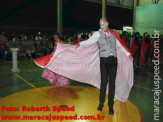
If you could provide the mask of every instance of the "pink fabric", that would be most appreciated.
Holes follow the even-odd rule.
[[[100,73],[100,63],[99,52],[99,48],[97,43],[96,43],[88,45],[82,46],[81,46],[76,49],[75,50],[75,46],[71,45],[61,44],[57,44],[57,49],[54,55],[51,59],[50,62],[44,67],[56,73],[64,76],[71,79],[82,82],[90,84],[100,89],[101,78]],[[115,97],[119,100],[125,102],[127,99],[132,86],[133,86],[133,79],[134,75],[133,70],[133,61],[129,59],[129,57],[125,54],[119,50],[117,46],[117,50],[118,66],[116,80]],[[107,90],[108,92],[108,86],[107,88],[106,92]]]
[[[47,55],[34,60],[35,63],[39,66],[43,68],[45,68],[44,73],[43,71],[42,77],[48,80],[48,82],[49,80],[51,84],[55,86],[69,85],[69,79],[63,76],[56,74],[56,73],[49,70],[44,67],[49,63],[49,62],[53,56],[52,54],[48,55]]]
[[[42,75],[42,77],[48,80],[48,82],[49,80],[51,84],[55,86],[58,86],[69,85],[69,79],[63,76],[57,74],[47,69],[45,69]]]

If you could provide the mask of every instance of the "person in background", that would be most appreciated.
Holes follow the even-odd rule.
[[[55,73],[55,72],[50,71],[49,69],[45,68],[43,73],[42,76],[42,77],[46,79],[55,87],[65,85],[69,85],[69,79],[65,77]],[[55,52],[57,48],[57,44],[65,44],[63,40],[60,40],[60,37],[58,33],[54,33],[53,37],[54,41],[54,48],[53,52],[49,55],[36,59],[33,61],[37,64],[41,64],[39,63],[43,64],[41,63],[45,64],[48,64],[55,53]]]
[[[134,37],[131,44],[131,52],[134,59],[134,64],[138,66],[139,66],[140,55],[141,49],[141,37],[139,32],[135,32],[134,35]]]
[[[0,59],[3,60],[5,59],[5,44],[7,40],[7,37],[6,37],[4,32],[3,31],[1,35],[0,33]]]
[[[59,38],[63,45],[64,43],[65,45],[65,41],[63,37],[61,37]]]
[[[147,32],[146,33],[145,31],[144,36],[142,40],[141,51],[141,65],[144,66],[145,66],[146,63],[148,59],[150,47],[150,40],[149,36]]]
[[[129,35],[127,31],[123,31],[121,37],[121,38],[125,44],[127,48],[131,49],[130,48],[130,42]]]
[[[28,44],[26,51],[26,57],[29,59],[31,59],[32,54],[31,53],[31,49],[30,49]]]
[[[77,45],[76,44],[81,42],[81,34],[78,34],[76,39],[73,43],[73,45]]]

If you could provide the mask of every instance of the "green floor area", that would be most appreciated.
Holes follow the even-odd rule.
[[[36,87],[47,86],[51,86],[50,82],[41,77],[43,70],[44,69],[40,68],[34,64],[33,60],[26,60],[24,61],[18,61],[20,72],[15,74],[11,72],[12,66],[12,62],[10,61],[0,62],[0,99],[4,97],[13,93],[18,92],[24,90],[33,88],[30,84],[30,83]],[[154,117],[154,102],[154,93],[152,90],[154,87],[153,68],[154,70],[152,63],[149,63],[148,65],[142,68],[138,67],[135,70],[135,78],[134,85],[131,90],[129,97],[129,99],[135,103],[140,109],[142,112],[144,120],[144,122],[154,122],[153,115]],[[163,108],[163,101],[162,99],[163,93],[161,93],[160,98],[160,120],[163,120],[162,112]],[[92,85],[81,83],[76,81],[70,80],[70,84],[73,85],[85,85],[90,86]],[[162,80],[160,84],[160,90],[161,88],[162,90],[163,86]],[[163,76],[162,69],[160,69],[160,76]],[[162,64],[160,64],[160,67],[162,67]],[[28,83],[24,82],[28,80]]]

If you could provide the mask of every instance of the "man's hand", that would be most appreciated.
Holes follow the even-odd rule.
[[[133,58],[132,55],[129,55],[130,60],[134,59]]]
[[[78,48],[80,45],[78,42],[75,46],[75,48]]]

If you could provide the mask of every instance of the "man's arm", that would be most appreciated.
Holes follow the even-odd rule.
[[[81,45],[79,46],[91,44],[97,42],[99,39],[100,35],[99,31],[96,31],[88,40],[80,42],[79,44]]]
[[[120,49],[120,50],[126,54],[128,56],[132,55],[120,44],[120,43],[116,38],[116,44]]]

